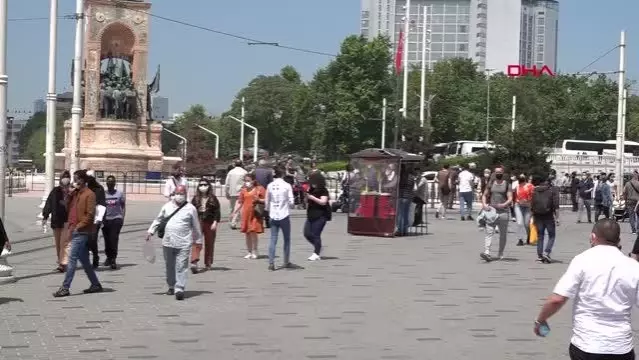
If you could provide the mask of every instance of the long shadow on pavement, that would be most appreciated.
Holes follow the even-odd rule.
[[[4,298],[0,297],[0,305],[1,305],[13,302],[23,302],[23,300],[19,298]]]

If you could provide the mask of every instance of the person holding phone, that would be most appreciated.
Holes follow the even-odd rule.
[[[304,237],[313,245],[314,249],[313,254],[307,259],[311,261],[321,260],[320,254],[322,245],[321,235],[326,223],[329,219],[330,209],[327,205],[329,200],[329,194],[326,188],[326,180],[320,173],[316,172],[309,177],[309,189],[306,195],[308,204],[307,211],[307,219],[304,228]]]

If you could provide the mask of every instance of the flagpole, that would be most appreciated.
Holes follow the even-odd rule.
[[[427,29],[426,31],[427,23],[427,6],[423,4],[423,15],[422,38],[422,48],[421,69],[421,73],[420,104],[420,127],[423,128],[425,119],[425,103],[426,95],[425,97],[426,77],[426,65],[427,43]]]
[[[404,33],[403,56],[403,88],[402,111],[402,115],[404,122],[407,118],[407,114],[408,88],[408,56],[409,48],[408,44],[410,27],[410,12],[411,0],[406,0],[406,14],[404,26]]]

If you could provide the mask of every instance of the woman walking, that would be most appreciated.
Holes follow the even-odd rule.
[[[322,246],[321,234],[332,211],[328,208],[329,194],[326,188],[326,182],[324,177],[318,173],[310,175],[309,182],[310,187],[307,196],[308,203],[307,212],[307,219],[304,228],[304,237],[314,246],[314,253],[307,259],[311,261],[321,260],[320,254]]]
[[[70,244],[70,234],[68,231],[68,213],[66,205],[66,201],[70,190],[71,176],[69,171],[64,171],[61,175],[59,185],[52,189],[48,196],[42,211],[43,221],[46,227],[46,223],[51,217],[50,226],[54,233],[54,237],[57,261],[57,266],[55,271],[61,272],[65,272],[67,267]]]
[[[264,213],[265,193],[265,189],[257,183],[255,175],[252,173],[244,176],[245,181],[230,219],[233,219],[241,209],[241,232],[245,234],[246,239],[247,253],[244,259],[258,259],[258,235],[264,232],[262,213]]]
[[[518,180],[518,184],[514,191],[515,193],[515,212],[518,229],[518,233],[519,237],[517,246],[523,246],[524,244],[529,242],[529,237],[531,213],[531,204],[534,187],[532,183],[528,180],[524,174],[521,174]]]
[[[210,270],[213,262],[217,226],[220,221],[221,214],[220,207],[220,203],[213,191],[210,181],[203,177],[199,182],[198,189],[191,202],[197,210],[201,228],[204,238],[204,245],[195,243],[192,245],[191,260],[191,270],[194,275],[198,272],[198,264],[200,260],[200,253],[204,248],[204,262],[206,270]]]

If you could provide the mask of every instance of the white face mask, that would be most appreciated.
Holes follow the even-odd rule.
[[[245,185],[247,188],[251,188],[253,185],[253,183],[249,181],[247,181],[246,183],[245,181]]]
[[[186,196],[183,194],[176,194],[174,197],[175,202],[179,204],[183,204],[186,200]]]
[[[207,193],[209,189],[209,186],[203,185],[201,186],[199,186],[198,190],[202,193]]]
[[[68,186],[70,183],[70,179],[68,178],[62,178],[60,181],[61,185],[66,186]]]
[[[89,170],[86,172],[87,176],[91,177],[95,177],[95,171],[93,170]]]

